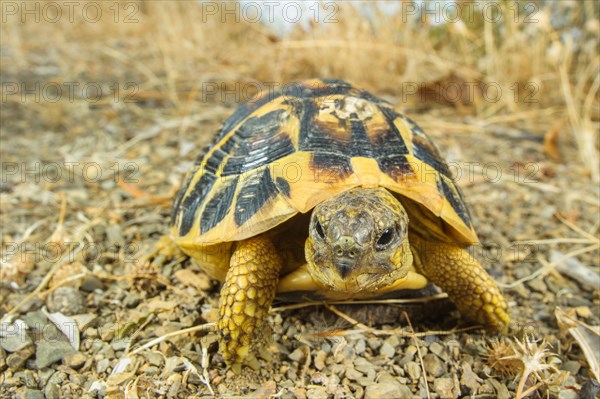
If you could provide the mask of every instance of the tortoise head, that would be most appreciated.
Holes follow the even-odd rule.
[[[351,293],[359,293],[374,292],[406,276],[413,260],[408,239],[408,215],[398,200],[385,189],[371,189],[357,188],[343,193],[318,205],[313,211],[309,228],[309,234],[305,246],[305,254],[311,276],[315,280],[333,290]]]

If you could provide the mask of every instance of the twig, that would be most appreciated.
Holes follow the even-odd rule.
[[[150,341],[128,354],[133,355],[138,353],[143,350],[148,349],[155,345],[160,343],[172,337],[189,333],[200,331],[206,329],[213,332],[216,328],[216,323],[207,323],[200,325],[168,333]]]
[[[412,334],[412,337],[415,343],[417,349],[417,353],[419,358],[422,370],[425,389],[426,389],[427,398],[430,399],[430,394],[428,386],[427,378],[427,374],[424,366],[424,362],[422,356],[419,343],[413,329],[412,324],[407,313],[404,311],[403,313],[407,321],[409,327]]]
[[[552,262],[549,262],[542,258],[538,256],[538,260],[544,265],[529,275],[513,282],[508,284],[505,284],[497,282],[497,284],[503,288],[513,288],[523,283],[545,275],[555,268],[556,265],[564,259],[592,251],[600,248],[600,244],[595,244],[576,250],[572,251],[566,254],[560,258]]]
[[[383,299],[361,300],[331,301],[309,301],[301,303],[271,308],[270,312],[274,313],[314,306],[321,306],[326,304],[333,305],[353,305],[376,304],[405,304],[424,303],[436,300],[445,299],[449,297],[446,293],[432,295],[419,298],[397,299]]]

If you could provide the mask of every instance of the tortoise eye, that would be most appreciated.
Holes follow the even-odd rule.
[[[324,230],[320,222],[317,220],[315,224],[315,230],[317,234],[317,236],[321,239],[325,239],[325,235]]]
[[[376,249],[379,250],[384,250],[393,240],[395,236],[394,229],[392,228],[388,228],[383,231],[378,240],[376,244]]]

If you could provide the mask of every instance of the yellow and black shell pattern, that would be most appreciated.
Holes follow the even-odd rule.
[[[288,85],[279,91],[272,91],[250,100],[238,108],[224,124],[214,143],[198,159],[186,178],[173,207],[171,234],[175,241],[205,245],[242,240],[269,230],[299,213],[305,213],[321,202],[354,187],[378,188],[383,187],[398,195],[420,204],[442,220],[444,227],[454,239],[468,243],[478,242],[468,210],[460,190],[452,179],[450,171],[435,145],[416,123],[394,110],[391,104],[345,82],[331,79],[316,79]]]

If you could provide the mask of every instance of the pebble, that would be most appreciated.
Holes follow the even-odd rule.
[[[326,362],[327,354],[326,352],[322,350],[318,350],[315,356],[314,363],[316,369],[320,371],[324,369],[326,365],[325,360]]]
[[[481,379],[472,371],[471,367],[468,363],[464,362],[462,365],[462,372],[460,381],[461,385],[467,387],[470,393],[476,393],[479,387]]]
[[[345,374],[346,378],[347,378],[352,381],[356,381],[360,378],[364,376],[364,374],[357,370],[353,368],[350,368],[346,370]]]
[[[35,349],[33,345],[30,345],[17,352],[13,353],[6,358],[6,363],[8,367],[14,370],[20,369],[31,356],[35,353]]]
[[[386,341],[381,345],[379,353],[386,358],[391,358],[394,356],[395,352],[395,348]]]
[[[44,395],[46,399],[59,399],[60,397],[60,392],[58,386],[59,385],[48,384],[47,386],[46,384],[44,391]]]
[[[53,291],[46,301],[46,304],[50,312],[59,312],[65,315],[71,315],[83,313],[85,312],[85,307],[83,303],[83,297],[79,290],[76,288],[68,286],[62,286]]]
[[[562,389],[564,390],[560,390],[558,395],[558,399],[576,399],[583,398],[582,396],[580,397],[578,393],[576,391],[569,389]]]
[[[391,346],[395,348],[399,346],[400,346],[400,339],[395,335],[391,335],[383,341],[386,343]]]
[[[355,359],[354,363],[355,369],[361,372],[366,375],[370,372],[374,372],[374,365],[368,361],[364,358],[358,358]]]
[[[49,340],[43,339],[38,341],[36,347],[36,358],[35,363],[37,368],[40,369],[47,367],[52,364],[63,359],[66,356],[75,352],[74,348],[65,340],[53,339]],[[55,336],[57,335],[51,334],[50,336]]]
[[[309,388],[306,392],[306,396],[311,399],[326,399],[330,396],[329,395],[326,389],[326,388],[318,386],[318,387]]]
[[[540,279],[534,279],[527,282],[527,286],[533,290],[537,292],[543,293],[547,291],[547,287],[545,283]]]
[[[7,334],[0,339],[0,347],[10,353],[16,352],[21,350],[28,346],[34,344],[30,337],[27,333],[22,334],[16,333],[11,334],[11,329],[15,328],[14,326],[5,327]]]
[[[78,369],[82,367],[85,363],[87,359],[86,355],[80,352],[76,352],[66,355],[63,359],[63,363],[67,366],[73,369]]]
[[[576,375],[579,371],[581,367],[581,363],[578,361],[571,360],[564,363],[561,368],[564,370],[568,371],[571,375]]]
[[[293,389],[292,392],[297,399],[306,399],[307,397],[306,389],[305,388],[297,387]]]
[[[438,394],[440,398],[449,399],[458,397],[458,393],[454,389],[454,384],[452,378],[436,378],[433,383],[433,390]]]
[[[405,351],[403,356],[401,360],[400,358],[399,365],[404,366],[409,362],[413,360],[415,355],[417,352],[417,347],[413,345],[409,345]]]
[[[159,367],[164,363],[164,357],[159,353],[153,352],[149,352],[144,355],[147,360],[151,365]]]
[[[358,339],[355,345],[355,353],[358,355],[364,355],[366,348],[366,344],[364,339]]]
[[[34,374],[31,370],[27,370],[22,373],[22,378],[24,381],[27,388],[37,389],[38,387],[38,383]]]
[[[6,356],[6,351],[0,347],[0,372],[3,372],[7,367],[6,360],[7,354]]]
[[[380,339],[381,338],[373,337],[368,339],[367,340],[367,344],[371,349],[375,351],[376,350],[381,346],[382,342]]]
[[[96,366],[96,370],[98,374],[100,374],[106,372],[106,371],[110,365],[110,363],[109,359],[106,358],[99,360]]]
[[[411,378],[413,382],[418,382],[418,381],[421,377],[421,370],[422,372],[421,366],[417,363],[413,361],[406,363],[406,370],[408,374]]]
[[[301,347],[300,347],[296,349],[291,353],[288,356],[290,359],[296,362],[299,362],[303,360],[306,354],[306,351]]]
[[[22,389],[24,390],[20,390],[17,394],[17,399],[44,399],[44,395],[43,394],[40,390],[34,389]]]
[[[387,399],[391,398],[404,399],[411,399],[413,395],[410,389],[403,385],[398,382],[386,381],[387,382],[372,384],[367,387],[365,391],[364,399]]]
[[[423,362],[425,370],[428,376],[439,377],[444,374],[445,370],[444,364],[439,357],[431,353],[427,353],[423,358]]]
[[[93,275],[89,274],[84,277],[82,284],[80,288],[82,291],[87,292],[92,292],[96,290],[102,290],[104,287],[102,282],[100,279]]]
[[[436,355],[444,361],[448,361],[448,357],[445,348],[440,343],[436,342],[430,344],[428,348],[430,352],[434,353]]]
[[[501,383],[495,379],[491,378],[485,382],[490,383],[491,383],[496,391],[496,395],[497,399],[508,399],[510,398],[510,394],[506,385]]]

